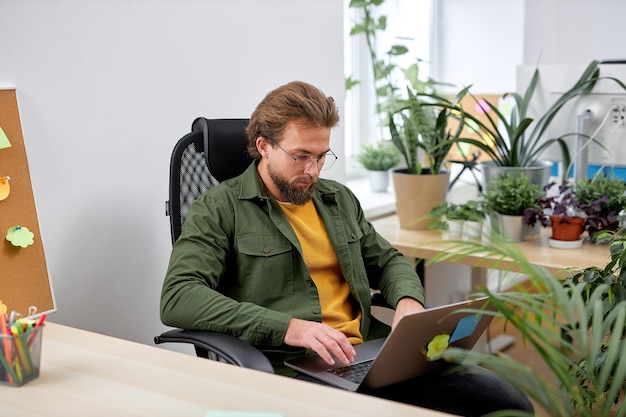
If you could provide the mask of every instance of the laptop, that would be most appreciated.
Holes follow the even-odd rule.
[[[492,314],[461,312],[460,309],[481,309],[494,310],[492,303],[486,304],[486,297],[479,298],[427,309],[420,312],[404,316],[393,331],[385,338],[371,340],[355,346],[356,354],[354,362],[347,367],[338,361],[335,365],[329,365],[317,355],[284,362],[287,366],[331,385],[351,391],[357,391],[362,387],[372,389],[379,388],[426,374],[433,369],[433,362],[426,357],[429,343],[438,335],[449,335],[449,345],[466,349],[472,349],[492,319]]]

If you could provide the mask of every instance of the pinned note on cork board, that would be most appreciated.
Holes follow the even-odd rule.
[[[15,312],[25,317],[34,312],[38,314],[53,311],[55,307],[52,288],[48,273],[32,188],[15,89],[0,89],[0,308],[0,312]]]

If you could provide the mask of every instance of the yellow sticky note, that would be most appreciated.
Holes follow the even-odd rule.
[[[10,185],[9,183],[10,177],[6,176],[4,177],[0,177],[0,201],[1,201],[7,198],[10,192]]]
[[[0,128],[0,149],[8,148],[11,147],[11,144],[7,136],[1,126]]]

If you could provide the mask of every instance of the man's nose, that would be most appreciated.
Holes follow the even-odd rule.
[[[315,159],[311,159],[307,165],[306,166],[305,170],[305,174],[310,176],[314,178],[318,177],[321,167],[319,162]]]

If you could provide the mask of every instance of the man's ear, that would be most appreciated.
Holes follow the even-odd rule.
[[[263,158],[268,156],[269,152],[269,148],[271,148],[271,144],[269,143],[265,137],[259,136],[256,140],[256,146],[258,151]]]

